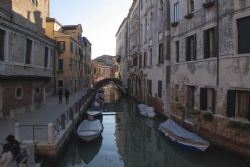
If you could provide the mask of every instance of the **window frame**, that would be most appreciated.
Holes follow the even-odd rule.
[[[180,20],[179,15],[179,2],[176,2],[174,5],[174,14],[173,15],[174,19],[173,17],[174,21],[175,22],[179,22],[179,18]]]

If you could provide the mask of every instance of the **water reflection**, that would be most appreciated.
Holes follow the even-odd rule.
[[[104,130],[102,134],[103,139],[92,143],[88,143],[76,142],[73,140],[58,165],[64,167],[86,167],[84,166],[93,167],[237,167],[249,167],[245,159],[214,147],[209,149],[204,153],[197,153],[184,150],[170,142],[157,128],[158,126],[163,120],[159,119],[152,120],[140,116],[136,114],[136,102],[130,98],[127,97],[117,101],[106,105],[108,111],[112,111],[103,116],[103,120]],[[109,99],[108,95],[105,91],[105,99]],[[120,96],[112,95],[116,99]]]

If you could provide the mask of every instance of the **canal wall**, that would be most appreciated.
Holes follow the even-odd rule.
[[[47,125],[23,125],[19,123],[16,123],[15,130],[15,136],[17,140],[21,141],[21,143],[25,143],[29,140],[34,141],[35,145],[35,152],[38,156],[45,157],[49,157],[53,159],[60,157],[61,154],[67,145],[68,141],[69,142],[72,135],[78,124],[81,119],[81,116],[85,113],[87,109],[90,105],[96,93],[96,89],[89,89],[85,95],[83,96],[70,107],[55,120]],[[33,140],[32,138],[23,140],[21,134],[25,133],[25,131],[23,131],[22,127],[33,127]],[[43,129],[39,131],[39,136],[44,136],[39,139],[36,138],[34,133],[36,128],[40,128]]]

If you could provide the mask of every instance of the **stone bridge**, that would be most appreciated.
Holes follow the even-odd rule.
[[[95,91],[96,90],[97,90],[107,85],[112,84],[116,85],[125,95],[127,92],[125,89],[127,88],[124,88],[121,80],[116,78],[106,78],[104,79],[99,81],[94,84]]]

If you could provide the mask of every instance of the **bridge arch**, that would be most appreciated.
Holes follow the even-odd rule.
[[[123,86],[123,85],[121,80],[116,78],[106,78],[104,79],[99,81],[94,84],[95,91],[96,90],[97,90],[107,85],[112,84],[116,85],[125,95],[127,93],[124,87]]]

